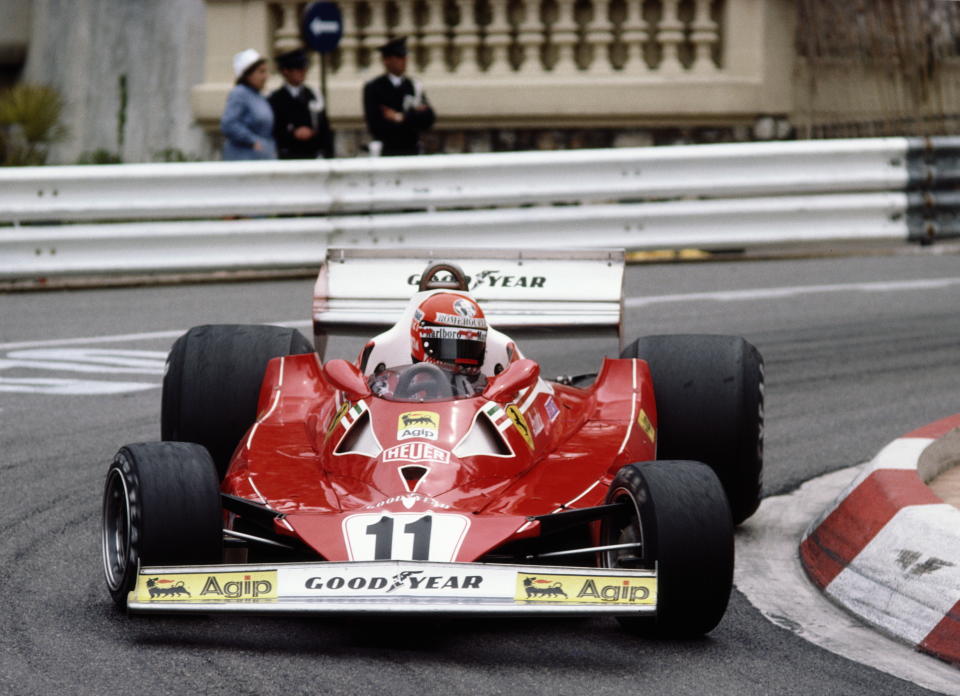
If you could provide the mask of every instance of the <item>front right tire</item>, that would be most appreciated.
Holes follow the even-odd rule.
[[[618,473],[608,492],[607,503],[622,503],[623,511],[601,524],[601,544],[635,544],[636,548],[602,552],[602,566],[618,568],[657,568],[657,617],[622,616],[617,618],[625,630],[643,636],[690,638],[708,633],[718,624],[725,612],[733,583],[734,549],[733,527],[728,503],[720,481],[708,465],[693,461],[651,461],[624,466]]]

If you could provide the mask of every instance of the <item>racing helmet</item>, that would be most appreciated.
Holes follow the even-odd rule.
[[[431,295],[421,302],[415,311],[411,327],[411,354],[414,362],[428,362],[452,372],[472,375],[479,374],[485,355],[487,326],[483,311],[473,299],[467,296],[450,292],[439,292]]]

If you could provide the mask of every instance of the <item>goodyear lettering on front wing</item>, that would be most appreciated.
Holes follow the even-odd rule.
[[[612,604],[632,606],[655,606],[657,595],[657,579],[652,577],[634,577],[591,575],[562,575],[521,573],[516,576],[515,600],[534,602]]]
[[[153,574],[140,575],[134,590],[134,601],[157,603],[162,602],[251,601],[273,600],[277,598],[277,571],[242,572]]]

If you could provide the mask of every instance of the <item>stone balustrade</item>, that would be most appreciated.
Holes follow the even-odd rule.
[[[789,114],[792,104],[793,37],[794,15],[792,0],[339,0],[345,31],[338,50],[325,58],[329,112],[336,129],[362,129],[361,84],[382,72],[377,47],[394,36],[407,36],[410,53],[408,72],[422,81],[439,117],[437,129],[459,130],[511,128],[626,128],[752,125],[759,116]],[[235,52],[250,46],[271,57],[300,46],[300,17],[307,3],[293,0],[207,0],[207,57],[204,81],[193,89],[194,115],[213,131],[231,84],[230,59]],[[307,77],[310,85],[319,85],[320,77],[316,59]],[[275,75],[268,87],[280,84]]]
[[[726,0],[420,0],[414,3],[385,0],[340,0],[346,34],[333,59],[330,72],[337,77],[365,73],[377,62],[375,48],[389,38],[408,35],[414,68],[423,76],[483,74],[489,76],[511,73],[549,80],[553,74],[571,72],[598,75],[622,72],[673,73],[677,72],[712,73],[722,68],[721,41]],[[304,3],[293,0],[272,2],[272,52],[280,53],[300,46],[299,19]]]

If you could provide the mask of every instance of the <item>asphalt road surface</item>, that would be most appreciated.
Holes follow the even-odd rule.
[[[228,617],[129,618],[113,608],[103,582],[98,540],[102,481],[112,455],[121,444],[158,438],[161,369],[166,350],[180,331],[199,323],[301,322],[306,334],[312,282],[295,281],[0,295],[0,693],[7,694],[434,694],[780,694],[911,695],[931,692],[821,649],[765,619],[737,590],[720,627],[701,640],[657,642],[627,636],[612,619],[396,621]],[[960,255],[924,255],[629,267],[627,274],[627,335],[700,332],[742,334],[759,347],[766,360],[767,404],[765,495],[785,493],[814,476],[864,461],[891,440],[917,426],[960,411],[960,301]],[[613,346],[584,340],[525,343],[525,353],[544,362],[546,375],[590,371]],[[334,344],[330,357],[354,357],[357,341]]]

